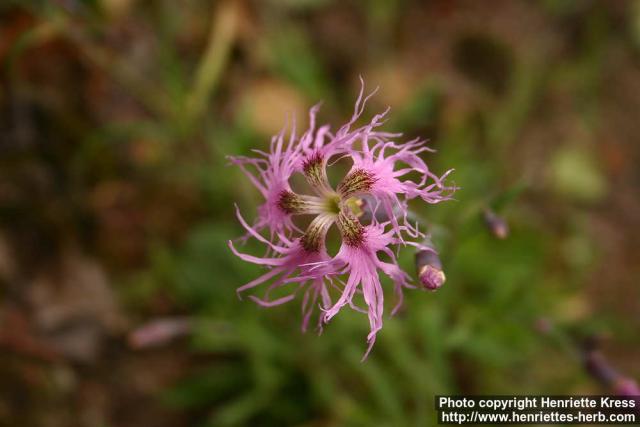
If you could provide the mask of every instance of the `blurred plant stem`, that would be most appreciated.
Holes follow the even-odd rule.
[[[228,61],[230,51],[237,31],[240,12],[239,3],[234,0],[223,1],[216,10],[215,8],[207,48],[198,66],[195,77],[195,82],[186,99],[184,117],[187,130],[194,121],[198,119],[205,109],[207,101],[215,89],[219,81],[223,70]]]
[[[545,318],[541,318],[536,321],[535,327],[542,336],[544,337],[559,350],[566,354],[570,358],[575,361],[581,360],[581,354],[572,337],[563,329],[559,327],[552,320]]]

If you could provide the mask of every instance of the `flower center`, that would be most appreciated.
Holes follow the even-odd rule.
[[[356,169],[343,178],[336,191],[330,185],[327,176],[325,159],[321,153],[315,152],[303,160],[302,171],[307,181],[319,197],[307,196],[299,196],[290,192],[281,194],[280,206],[283,210],[287,209],[291,213],[318,213],[317,217],[311,222],[300,241],[303,247],[309,252],[316,252],[323,247],[328,228],[335,222],[338,228],[344,243],[350,246],[360,246],[364,240],[365,228],[358,219],[363,213],[362,207],[363,203],[361,199],[353,196],[369,191],[377,179],[370,173],[362,169]]]
[[[327,212],[336,215],[340,213],[341,209],[341,198],[337,193],[333,193],[326,196],[325,200],[326,204],[326,208]]]

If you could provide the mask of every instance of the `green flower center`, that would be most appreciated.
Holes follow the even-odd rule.
[[[341,204],[342,198],[336,193],[328,194],[325,199],[327,213],[336,215],[340,213],[341,209]]]
[[[375,177],[365,170],[359,169],[353,171],[343,178],[335,191],[329,183],[326,171],[326,161],[320,153],[315,153],[303,162],[303,173],[308,183],[316,194],[315,196],[299,195],[289,191],[284,191],[279,195],[278,206],[285,212],[291,214],[312,214],[317,215],[307,228],[301,239],[302,246],[309,252],[315,252],[324,246],[324,239],[329,228],[332,224],[336,224],[345,243],[351,246],[358,246],[363,242],[365,229],[359,220],[363,213],[363,202],[358,195],[368,192],[376,181]]]

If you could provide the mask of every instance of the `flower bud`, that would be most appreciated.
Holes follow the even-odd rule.
[[[433,248],[427,246],[418,250],[415,257],[416,266],[418,277],[424,288],[433,291],[439,289],[444,283],[446,279],[444,272],[442,270],[441,262],[438,255]]]
[[[508,224],[504,218],[498,215],[490,209],[485,209],[483,217],[486,225],[489,230],[492,234],[499,239],[504,239],[508,236],[509,232],[509,228]]]

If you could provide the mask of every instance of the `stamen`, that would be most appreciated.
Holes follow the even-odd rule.
[[[374,175],[367,171],[362,169],[356,169],[345,177],[338,186],[338,191],[342,197],[347,198],[353,195],[369,191],[373,185],[377,180]]]
[[[327,178],[327,177],[324,159],[320,153],[316,152],[303,162],[303,171],[308,183],[318,194],[322,195],[333,192]]]
[[[303,195],[299,195],[287,190],[283,190],[280,194],[277,204],[280,209],[289,214],[319,214],[326,211],[326,207],[324,201],[317,197]]]
[[[365,212],[364,207],[365,209],[365,200],[355,197],[351,197],[344,202],[344,205],[353,213],[355,217],[361,220]]]
[[[308,252],[317,252],[324,246],[326,234],[329,228],[335,219],[335,215],[324,214],[320,214],[311,222],[303,236],[301,237],[300,241],[304,249]]]
[[[341,211],[338,216],[336,222],[344,242],[350,246],[360,246],[364,240],[364,228],[356,217],[352,214]]]
[[[291,214],[297,213],[301,209],[302,201],[300,197],[294,193],[286,190],[284,190],[279,194],[278,205],[284,212]]]

